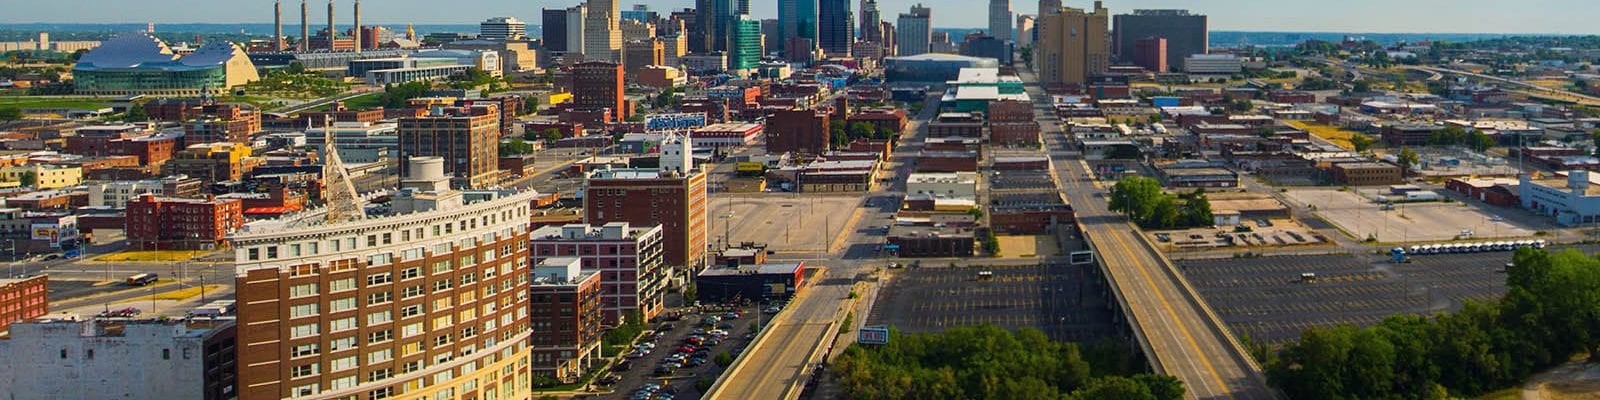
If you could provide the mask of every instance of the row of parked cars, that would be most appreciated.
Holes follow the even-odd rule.
[[[1469,243],[1457,243],[1422,245],[1416,245],[1406,248],[1406,254],[1419,255],[1434,254],[1472,253],[1487,252],[1510,251],[1526,247],[1541,249],[1547,246],[1546,240],[1527,240]]]

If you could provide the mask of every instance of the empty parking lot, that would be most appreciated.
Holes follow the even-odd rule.
[[[1442,241],[1455,239],[1465,231],[1470,231],[1472,237],[1483,238],[1527,237],[1533,235],[1534,231],[1509,220],[1504,220],[1474,207],[1455,202],[1429,202],[1397,204],[1387,211],[1374,199],[1380,194],[1377,189],[1345,190],[1320,188],[1316,189],[1296,189],[1286,192],[1294,207],[1307,207],[1314,206],[1317,214],[1354,238],[1362,240],[1371,236],[1382,242]]]
[[[1034,326],[1056,340],[1091,341],[1113,333],[1111,317],[1093,269],[1059,265],[1049,266],[1027,265],[1023,266],[951,267],[945,266],[902,269],[895,272],[881,291],[868,320],[869,325],[886,324],[907,332],[937,332],[953,327],[989,323],[1009,329]],[[980,271],[992,271],[992,278],[979,279]]]
[[[818,252],[837,235],[842,234],[851,214],[864,203],[863,196],[838,195],[830,196],[808,195],[804,197],[784,194],[757,194],[759,195],[717,196],[711,198],[707,217],[711,244],[717,244],[727,235],[732,243],[750,242],[765,243],[770,250],[781,252]]]
[[[1511,258],[1512,252],[1491,253],[1431,255],[1413,257],[1411,264],[1393,264],[1385,257],[1370,255],[1327,255],[1179,261],[1180,267],[1210,305],[1237,334],[1259,341],[1276,343],[1297,339],[1304,329],[1346,323],[1372,325],[1388,316],[1401,313],[1429,313],[1459,309],[1466,300],[1491,300],[1505,294],[1503,267]],[[1316,273],[1316,283],[1300,282],[1303,273]],[[1598,248],[1586,246],[1585,251],[1592,252]]]

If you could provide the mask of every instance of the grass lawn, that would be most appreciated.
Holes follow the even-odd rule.
[[[351,98],[344,101],[345,107],[351,110],[367,110],[377,108],[381,106],[380,100],[382,93],[370,93]]]
[[[109,99],[105,99],[90,97],[37,97],[15,96],[0,97],[0,108],[61,108],[84,109],[95,109],[109,107]]]
[[[270,108],[275,106],[271,97],[264,96],[244,95],[240,96],[237,95],[233,96],[228,96],[221,98],[222,101],[230,103],[245,103],[250,104],[262,109]]]
[[[154,298],[158,300],[163,300],[180,301],[201,295],[202,287],[198,286],[194,286],[183,289],[155,294]],[[208,292],[215,293],[222,285],[205,285],[204,290]]]
[[[174,250],[163,250],[149,251],[131,250],[116,253],[108,254],[94,258],[95,261],[124,262],[153,262],[166,261],[170,262],[185,261],[201,255],[207,254],[208,251]]]
[[[1302,121],[1292,121],[1286,121],[1290,126],[1310,132],[1313,135],[1347,149],[1354,149],[1354,146],[1351,142],[1351,138],[1358,133],[1345,130],[1335,127],[1318,123],[1309,123]]]

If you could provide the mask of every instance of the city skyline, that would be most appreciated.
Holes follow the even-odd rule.
[[[1212,30],[1383,33],[1447,33],[1600,34],[1600,27],[1587,23],[1584,13],[1567,12],[1590,5],[1579,0],[1534,0],[1513,3],[1478,0],[1443,2],[1383,2],[1376,0],[1351,0],[1332,7],[1323,3],[1300,0],[1301,7],[1288,7],[1284,2],[1268,0],[1217,0],[1201,4],[1180,0],[1131,0],[1105,2],[1113,14],[1128,13],[1135,9],[1178,8],[1212,16]],[[271,23],[272,0],[221,3],[202,0],[158,0],[161,6],[151,7],[149,3],[108,0],[84,0],[71,2],[32,2],[12,6],[12,12],[0,16],[0,23],[190,23],[198,21],[221,23]],[[460,8],[434,9],[422,0],[389,0],[380,6],[369,4],[362,18],[372,24],[471,24],[496,16],[512,16],[538,25],[540,8],[570,7],[580,1],[542,0],[530,2],[506,0],[465,0]],[[918,2],[936,10],[933,26],[944,28],[979,28],[987,26],[987,13],[938,13],[937,9],[962,7],[963,3],[956,0],[880,0],[879,7],[886,15],[897,15]],[[777,17],[777,0],[760,0],[751,2],[751,17],[765,19]],[[694,0],[647,1],[652,9],[665,10],[693,7]],[[1013,12],[1020,14],[1037,14],[1037,1],[1013,1]],[[1492,27],[1465,25],[1458,21],[1479,21],[1496,20]],[[1088,8],[1094,5],[1089,1],[1067,1],[1067,7]],[[339,3],[348,25],[348,0]],[[643,2],[621,2],[624,9]],[[406,10],[431,10],[424,15]],[[1316,12],[1306,12],[1306,7],[1320,7]],[[315,5],[327,4],[325,0],[312,0]]]

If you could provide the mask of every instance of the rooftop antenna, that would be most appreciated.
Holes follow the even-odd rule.
[[[336,150],[334,137],[330,121],[330,116],[324,115],[323,120],[324,142],[323,155],[324,159],[322,173],[324,182],[323,189],[323,196],[327,206],[326,221],[330,223],[359,220],[365,217],[364,206],[356,192],[352,181]],[[311,122],[308,118],[308,127]]]

